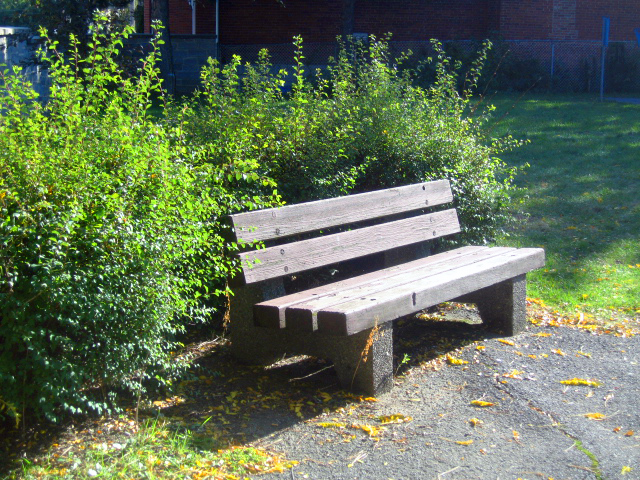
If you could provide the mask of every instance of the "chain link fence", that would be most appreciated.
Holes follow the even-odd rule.
[[[495,42],[485,63],[483,78],[479,87],[481,91],[544,91],[564,93],[591,93],[596,94],[600,92],[603,48],[600,41],[503,40]],[[605,50],[604,95],[609,96],[640,97],[640,49],[637,42],[610,42]],[[260,49],[266,48],[269,52],[272,64],[277,68],[293,65],[295,49],[293,43],[263,45],[218,45],[218,55],[223,64],[229,62],[233,55],[239,55],[243,62],[258,62]],[[436,56],[430,41],[390,41],[389,46],[391,57],[396,58],[410,50],[413,54],[403,63],[408,67],[421,67],[418,80],[427,84],[434,79],[433,63],[427,64],[425,59]],[[318,43],[305,43],[303,47],[304,61],[309,71],[326,66],[338,52],[337,42]],[[467,67],[474,58],[481,43],[473,41],[451,41],[444,44],[446,52],[455,60],[460,60]],[[183,60],[188,57],[186,51],[197,50],[190,53],[207,56],[215,56],[214,39],[199,40],[207,43],[207,49],[193,47],[198,43],[198,38],[190,39],[176,38],[176,47],[189,40],[186,50],[177,56]],[[25,69],[25,75],[45,93],[50,83],[45,70],[34,64]],[[5,35],[4,45],[0,45],[0,63],[20,63],[8,60],[8,54],[17,47],[16,41],[11,42]],[[188,88],[196,88],[199,76],[198,71],[205,62],[193,60],[193,72],[189,71]]]
[[[597,40],[563,41],[541,40],[502,40],[495,43],[485,64],[483,88],[511,91],[537,90],[564,93],[600,93],[602,54],[602,42]],[[605,52],[604,94],[608,95],[627,94],[640,94],[640,47],[634,42],[610,42]],[[223,63],[230,61],[233,55],[239,55],[244,62],[256,62],[261,48],[268,49],[273,65],[285,66],[293,64],[294,48],[293,44],[272,44],[268,45],[220,45],[220,58]],[[390,41],[389,46],[392,59],[411,50],[412,56],[405,62],[408,66],[416,67],[429,57],[434,57],[435,52],[429,41]],[[315,68],[327,65],[330,57],[336,57],[338,49],[336,42],[305,43],[303,50],[305,64]],[[454,59],[468,65],[480,46],[480,42],[470,41],[451,41],[444,44],[445,50]],[[431,78],[427,72],[425,82]]]

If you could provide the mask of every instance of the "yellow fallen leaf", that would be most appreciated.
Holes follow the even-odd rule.
[[[400,414],[392,414],[394,415],[382,416],[378,417],[378,420],[383,424],[402,423],[406,423],[412,421],[412,417],[407,416]]]
[[[370,402],[377,402],[378,400],[377,398],[373,397],[365,397],[364,400]]]
[[[634,435],[634,431],[632,430],[630,430],[628,431],[623,435],[628,437],[630,436],[633,436]]]
[[[512,431],[512,432],[514,440],[517,442],[519,442],[520,436],[519,432],[518,432],[515,430]]]
[[[329,393],[325,392],[320,392],[319,395],[321,396],[324,403],[331,401],[332,397]]]
[[[566,354],[560,349],[555,349],[557,350],[552,350],[552,353],[554,353],[561,356],[565,356]]]
[[[479,425],[483,424],[483,421],[475,417],[468,420],[471,425],[475,427]]]
[[[374,437],[379,435],[380,433],[380,429],[375,427],[376,426],[369,425],[363,424],[365,425],[356,424],[352,424],[352,428],[360,429],[366,432],[370,437]]]
[[[548,337],[552,335],[552,334],[545,332],[540,332],[536,334],[534,334],[534,336],[541,337]]]
[[[347,425],[341,422],[322,422],[317,424],[319,426],[325,428],[343,428]]]
[[[481,351],[486,349],[486,346],[482,345],[478,345],[474,348],[476,348],[476,350]]]
[[[499,342],[507,345],[514,346],[515,344],[514,342],[509,340],[503,339],[498,339]]]
[[[616,433],[620,431],[622,427],[620,426],[616,427],[613,429],[613,433],[614,432]]]
[[[457,358],[450,356],[452,355],[447,355],[446,358],[448,364],[453,365],[460,365],[467,364],[470,362]]]
[[[524,371],[516,370],[518,369],[513,369],[511,372],[503,374],[503,377],[518,379],[520,379],[522,378],[518,376],[524,373]]]
[[[574,378],[572,379],[560,381],[561,384],[576,386],[585,386],[598,387],[602,384],[598,382],[593,380],[589,380],[578,378]]]
[[[587,353],[582,351],[577,351],[576,353],[581,356],[588,357],[586,358],[591,358],[591,353]]]
[[[455,443],[459,444],[460,445],[471,445],[473,442],[473,440],[469,440],[465,441],[456,441]]]
[[[595,412],[593,413],[588,413],[584,414],[585,417],[591,419],[596,420],[600,420],[605,418],[606,417],[604,414]]]
[[[623,466],[621,470],[621,475],[625,475],[625,474],[630,472],[634,469],[631,467],[627,466]]]
[[[472,405],[480,407],[489,407],[495,405],[494,403],[480,400],[474,400],[470,402]]]

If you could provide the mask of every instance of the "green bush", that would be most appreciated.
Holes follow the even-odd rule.
[[[239,160],[218,166],[202,160],[206,152],[187,145],[181,112],[169,119],[156,63],[158,58],[157,38],[149,55],[141,61],[136,77],[124,76],[116,61],[123,40],[132,32],[128,27],[122,34],[108,33],[103,19],[98,19],[86,56],[79,55],[78,41],[72,36],[68,56],[58,52],[54,41],[41,55],[53,80],[49,102],[41,106],[34,91],[15,67],[14,72],[3,71],[0,86],[0,404],[5,413],[31,412],[56,421],[61,412],[102,412],[112,407],[113,387],[137,392],[149,378],[164,384],[182,367],[175,355],[178,334],[191,322],[204,321],[210,313],[211,298],[225,293],[224,280],[234,268],[227,255],[235,246],[223,240],[219,218],[231,211],[272,204],[270,181],[264,180],[265,196],[242,197],[243,186],[260,180],[253,165]]]
[[[507,219],[506,208],[514,174],[495,155],[517,144],[510,139],[491,139],[483,128],[488,115],[474,110],[471,105],[471,93],[477,84],[489,45],[482,49],[467,74],[463,91],[459,92],[457,70],[438,42],[433,45],[437,55],[434,84],[426,88],[415,84],[417,72],[399,67],[405,56],[395,61],[389,58],[387,42],[373,40],[368,44],[345,45],[328,70],[314,72],[312,83],[304,67],[301,39],[296,39],[297,51],[293,72],[273,71],[266,51],[257,65],[243,65],[238,57],[223,67],[212,61],[204,71],[200,105],[190,110],[188,126],[192,142],[206,147],[211,162],[222,165],[241,154],[263,175],[274,179],[284,200],[288,202],[306,201],[441,178],[450,178],[464,227],[463,241],[483,242],[492,239]],[[282,92],[285,85],[291,89],[286,96]]]

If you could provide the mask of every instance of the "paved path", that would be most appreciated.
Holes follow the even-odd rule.
[[[292,470],[266,478],[358,479],[640,479],[640,336],[625,338],[608,335],[593,335],[588,332],[566,328],[533,328],[529,331],[513,338],[514,345],[508,345],[495,338],[480,342],[481,350],[472,343],[454,355],[470,363],[459,366],[444,365],[437,371],[415,367],[399,380],[393,391],[356,409],[326,415],[295,423],[262,439],[257,443],[285,453],[288,458],[301,461]],[[395,414],[411,417],[409,422],[385,425],[385,429],[372,436],[352,425],[381,427],[378,417]],[[565,385],[559,382],[573,378],[594,379],[602,383],[599,387]],[[481,408],[471,405],[472,400],[492,402],[493,406]],[[598,421],[584,416],[588,413],[604,414],[604,418]],[[481,421],[475,427],[470,421],[473,417]],[[335,425],[320,426],[324,421]]]

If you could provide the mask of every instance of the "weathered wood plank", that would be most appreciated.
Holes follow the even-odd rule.
[[[433,239],[461,231],[455,209],[443,211],[419,216],[325,236],[274,247],[243,253],[239,255],[243,265],[243,279],[247,284],[278,277],[375,253],[410,244]],[[254,263],[258,258],[261,263]]]
[[[392,288],[355,300],[351,300],[318,312],[318,331],[326,334],[349,335],[372,327],[377,323],[388,321],[420,310],[526,273],[544,265],[544,249],[524,248],[491,258],[457,269],[444,272],[427,278],[423,281]]]
[[[487,249],[489,247],[473,246],[465,246],[454,250],[423,258],[377,271],[292,294],[259,303],[255,306],[254,317],[257,325],[272,328],[285,328],[285,312],[287,308],[298,304],[307,303],[313,300],[341,292],[370,282],[383,276],[390,276],[418,269],[429,269],[438,264],[453,258],[468,255]]]
[[[230,216],[237,238],[247,242],[274,239],[322,229],[401,213],[451,202],[453,198],[448,180],[434,181],[383,190],[305,203],[243,213]]]
[[[429,277],[459,268],[464,268],[492,257],[505,254],[515,250],[514,248],[497,247],[495,248],[485,248],[467,255],[445,256],[443,261],[435,263],[426,268],[420,268],[403,271],[394,275],[380,275],[365,284],[342,290],[333,294],[314,299],[288,307],[285,314],[286,322],[286,328],[301,331],[313,331],[317,329],[317,313],[343,303],[353,300],[359,300],[366,297],[375,297],[379,292],[410,284],[418,284],[427,281]]]

